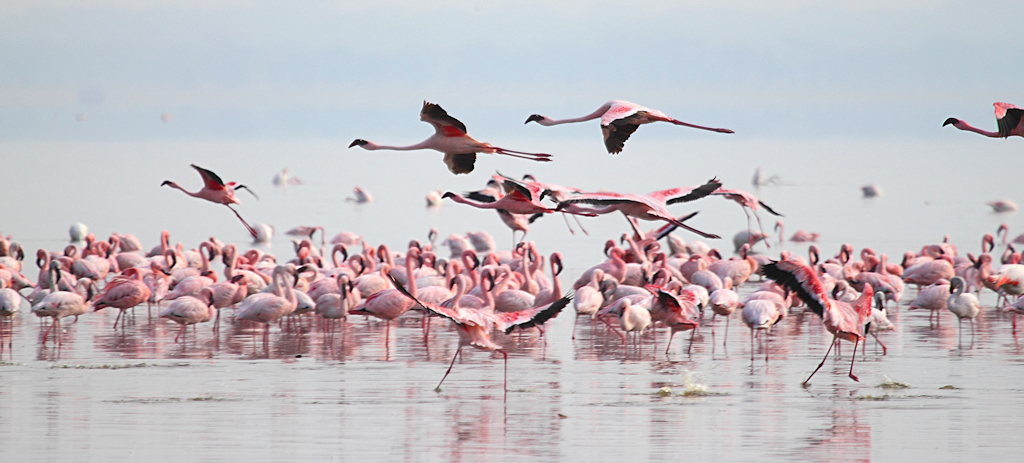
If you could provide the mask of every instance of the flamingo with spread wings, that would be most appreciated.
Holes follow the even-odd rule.
[[[515,312],[495,312],[491,310],[479,310],[456,307],[450,308],[421,301],[414,296],[397,280],[389,274],[389,279],[400,292],[420,306],[455,323],[459,337],[459,346],[447,371],[435,390],[440,391],[440,386],[451,371],[454,362],[463,347],[469,345],[483,350],[496,351],[503,355],[505,362],[505,376],[504,385],[507,392],[507,353],[490,338],[494,328],[509,333],[517,327],[524,329],[541,325],[561,312],[574,297],[569,294],[549,304]]]
[[[604,214],[616,211],[622,212],[625,216],[645,220],[662,220],[683,228],[706,238],[719,239],[718,235],[703,232],[682,223],[696,213],[678,220],[667,209],[667,205],[692,201],[706,196],[721,187],[721,183],[715,178],[700,186],[676,188],[654,192],[647,195],[626,194],[610,192],[587,193],[578,195],[559,202],[555,210],[559,211],[566,210],[569,205],[580,203],[601,206],[589,211],[596,214]]]
[[[793,261],[774,261],[764,267],[764,275],[788,290],[792,291],[804,301],[811,310],[820,316],[826,329],[834,336],[829,348],[821,362],[803,384],[806,385],[813,376],[824,364],[833,347],[841,340],[855,342],[849,373],[851,380],[860,381],[853,373],[853,366],[856,355],[857,344],[865,339],[861,333],[866,322],[872,315],[871,301],[874,290],[870,284],[866,284],[859,298],[851,302],[839,301],[830,298],[814,270],[807,266]]]
[[[196,192],[189,192],[175,182],[167,180],[162,183],[161,186],[168,186],[182,191],[190,196],[206,200],[218,204],[222,204],[231,209],[244,225],[251,235],[256,239],[257,233],[240,215],[230,204],[241,204],[240,200],[236,197],[234,192],[239,189],[244,189],[250,192],[254,197],[259,198],[247,186],[233,182],[229,182],[225,183],[218,175],[211,171],[200,167],[194,164],[190,165],[202,176],[204,183],[204,187]]]
[[[593,113],[581,117],[557,120],[549,117],[536,114],[529,116],[525,123],[534,122],[544,126],[550,126],[568,123],[582,122],[600,118],[605,147],[610,154],[616,154],[622,151],[625,143],[628,139],[641,125],[661,121],[683,126],[722,133],[735,133],[730,129],[705,127],[680,121],[670,117],[659,111],[650,109],[636,104],[620,100],[613,100],[604,104]]]
[[[348,147],[359,146],[367,150],[384,150],[407,151],[431,149],[444,153],[444,163],[453,174],[468,174],[474,170],[477,153],[498,154],[543,162],[550,161],[551,154],[539,153],[530,153],[505,149],[483,142],[477,141],[468,135],[466,126],[460,121],[451,116],[439,105],[424,101],[419,118],[435,127],[435,134],[417,144],[406,146],[389,146],[381,145],[362,139],[355,139]]]
[[[943,124],[943,126],[952,125],[958,129],[978,133],[985,136],[995,138],[1006,138],[1010,136],[1019,136],[1024,137],[1024,109],[1014,105],[1006,103],[997,102],[993,104],[998,127],[998,132],[992,132],[974,127],[961,120],[954,118],[948,118]]]

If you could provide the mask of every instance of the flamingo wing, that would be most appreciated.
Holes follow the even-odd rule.
[[[474,170],[477,153],[473,152],[468,153],[446,153],[443,159],[449,170],[454,174],[468,174]]]
[[[998,127],[999,136],[1004,137],[1012,135],[1012,131],[1018,127],[1024,114],[1024,109],[1011,104],[998,102],[994,104]]]
[[[492,177],[503,186],[504,190],[507,195],[518,193],[525,197],[529,202],[539,198],[541,191],[539,187],[512,179],[504,176],[499,173]]]
[[[634,112],[633,114],[620,118],[615,119],[606,124],[602,117],[602,133],[607,151],[611,154],[615,154],[619,153],[623,150],[624,144],[628,139],[639,127],[647,114],[644,112]]]
[[[397,290],[405,296],[411,299],[419,306],[438,315],[446,318],[459,325],[471,325],[476,323],[467,323],[472,321],[462,316],[458,311],[434,304],[424,302],[418,299],[413,295],[393,276],[389,274],[388,277]]]
[[[560,202],[559,204],[566,204],[579,203],[597,205],[609,205],[629,203],[636,203],[651,206],[656,209],[656,204],[650,199],[638,195],[602,192],[596,193],[586,193]]]
[[[496,327],[508,334],[516,327],[524,329],[543,324],[550,319],[554,317],[564,309],[573,298],[573,294],[570,293],[552,303],[539,307],[516,312],[500,313],[494,313],[494,322]]]
[[[421,120],[433,125],[438,134],[446,136],[460,136],[464,135],[468,132],[466,126],[460,121],[451,116],[442,108],[438,105],[424,101],[420,116]]]
[[[223,190],[226,186],[225,182],[216,174],[208,169],[202,168],[192,163],[191,166],[198,171],[202,178],[207,189],[216,190]]]
[[[763,267],[764,275],[786,289],[794,292],[807,304],[809,308],[820,316],[824,317],[825,307],[829,306],[829,299],[824,287],[813,270],[808,266],[791,261],[774,261]]]
[[[757,199],[757,203],[767,211],[772,214],[779,217],[784,217],[783,215],[775,211],[766,204],[763,202]]]
[[[659,191],[649,194],[653,198],[663,200],[669,205],[682,202],[688,202],[705,197],[709,195],[720,188],[722,184],[716,178],[712,178],[706,184],[695,187],[685,187]]]

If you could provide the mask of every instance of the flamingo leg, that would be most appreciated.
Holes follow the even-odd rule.
[[[589,236],[589,234],[582,225],[578,218],[578,216],[574,214],[572,216],[581,230],[584,234],[585,235]]]
[[[851,364],[849,373],[849,377],[855,381],[859,382],[859,378],[855,375],[853,373],[853,368],[856,356],[855,354],[857,345],[859,342],[860,338],[855,339],[854,354],[851,359]]]
[[[766,330],[768,331],[765,331],[765,358],[767,364],[769,360],[769,350],[770,334],[770,330]]]
[[[675,330],[670,329],[670,336],[666,347],[665,354],[669,354],[671,343],[675,333]]]
[[[569,223],[567,214],[563,212],[562,215],[565,222],[570,232],[573,236],[575,235],[575,231],[574,230]]]
[[[495,147],[493,147],[495,153],[509,156],[519,158],[532,160],[540,162],[549,162],[551,155],[544,153],[531,153],[511,150]]]
[[[727,341],[728,335],[729,321],[729,317],[726,317],[726,323],[725,334],[723,340],[723,347],[725,346]]]
[[[578,313],[576,317],[575,317],[572,335],[572,337],[571,339],[575,340],[575,336],[576,330],[578,323],[579,315]]]
[[[435,388],[435,392],[441,392],[441,385],[450,373],[452,369],[456,359],[457,359],[461,351],[462,345],[460,344],[456,352],[453,356],[452,360],[445,374],[442,379],[439,383]],[[506,363],[507,361],[507,353],[506,355]]]
[[[838,339],[834,337],[831,343],[829,348],[826,353],[821,362],[817,367],[811,374],[802,384],[805,386],[809,383],[809,381],[814,375],[824,364],[833,347],[835,346],[837,340]],[[851,376],[852,374],[852,365],[851,367]]]
[[[876,334],[872,334],[872,335],[878,344],[882,346],[883,350],[883,355],[887,355],[887,348],[884,343],[882,343]]]
[[[236,216],[243,224],[247,230],[254,239],[258,236],[256,231],[246,222],[234,208],[229,205],[226,205]]]
[[[692,347],[694,339],[696,333],[696,329],[695,328],[691,330],[691,335],[690,342],[688,348],[688,355],[692,355]]]
[[[120,310],[117,316],[116,315],[115,321],[113,325],[112,329],[116,330],[118,322],[119,321],[121,317],[123,312],[121,311]]]
[[[503,355],[504,359],[504,391],[507,395],[508,388],[507,387],[507,378],[508,354],[504,350],[498,349],[497,351]]]

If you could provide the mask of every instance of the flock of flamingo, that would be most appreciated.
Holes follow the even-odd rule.
[[[187,342],[188,327],[208,322],[217,336],[222,309],[232,309],[234,322],[262,325],[265,344],[272,324],[314,318],[327,337],[350,316],[369,316],[390,322],[415,311],[427,334],[435,317],[450,322],[458,334],[458,348],[441,383],[447,377],[465,345],[503,354],[507,378],[508,356],[495,332],[534,331],[544,336],[543,324],[571,305],[577,315],[595,321],[594,333],[608,333],[607,341],[642,347],[646,334],[668,329],[667,355],[675,333],[690,331],[690,353],[697,331],[710,324],[713,346],[716,318],[725,318],[725,334],[736,310],[750,330],[751,361],[760,347],[768,362],[770,330],[795,309],[815,312],[833,339],[822,361],[804,383],[808,382],[843,340],[855,343],[848,376],[853,379],[857,347],[870,335],[888,352],[878,335],[894,327],[887,317],[889,301],[900,307],[907,284],[918,287],[909,309],[926,309],[936,324],[945,310],[972,324],[980,309],[976,294],[985,289],[1000,293],[998,308],[1015,314],[1024,313],[1024,299],[1009,300],[1024,293],[1024,267],[1002,228],[1004,249],[999,269],[993,267],[994,236],[984,235],[980,255],[962,254],[948,242],[925,245],[918,251],[907,251],[898,264],[866,247],[855,261],[853,246],[843,245],[833,257],[821,260],[818,246],[811,244],[807,259],[782,251],[775,260],[751,251],[759,242],[771,246],[757,211],[780,214],[746,191],[724,189],[719,181],[640,194],[592,192],[537,181],[532,175],[519,180],[496,174],[485,189],[461,195],[446,191],[441,197],[482,209],[494,209],[513,232],[513,248],[501,251],[487,232],[450,235],[438,245],[435,229],[424,243],[413,239],[402,252],[393,252],[384,244],[374,246],[352,233],[338,233],[328,251],[323,227],[294,228],[295,257],[282,259],[254,248],[244,252],[212,237],[191,249],[170,245],[169,232],[162,232],[159,244],[147,253],[133,235],[116,233],[101,241],[78,225],[71,227],[72,243],[59,252],[37,249],[38,278],[34,282],[23,275],[25,250],[8,236],[0,238],[0,321],[12,319],[26,299],[33,314],[53,321],[40,335],[40,343],[62,344],[62,320],[111,307],[119,311],[113,327],[124,329],[128,312],[143,304],[160,306],[159,315],[181,325],[174,342]],[[606,260],[584,271],[567,292],[560,281],[563,257],[556,251],[545,257],[525,236],[532,219],[552,213],[591,217],[619,211],[626,219],[630,231],[605,243]],[[359,138],[350,145],[369,150],[438,150],[453,174],[471,173],[477,153],[491,153],[544,162],[553,160],[550,154],[515,151],[473,140],[462,123],[435,104],[425,102],[420,115],[437,133],[412,146],[383,146]],[[724,260],[718,250],[699,240],[686,242],[671,232],[681,228],[704,238],[720,238],[684,223],[697,213],[675,216],[667,206],[700,200],[713,195],[738,203],[747,215],[748,228],[732,239],[739,256]],[[546,126],[600,119],[606,151],[617,154],[640,125],[659,121],[723,133],[733,131],[689,124],[632,103],[612,101],[585,117],[559,120],[535,114],[525,120]],[[246,186],[225,181],[211,171],[194,165],[205,185],[193,193],[168,180],[164,185],[231,209],[255,238],[258,233],[231,206],[240,202],[234,192]],[[999,132],[986,132],[951,117],[943,124],[993,137],[1024,136],[1023,109],[996,102]],[[765,281],[742,299],[736,290],[758,275]],[[818,235],[799,230],[790,241],[814,242]],[[643,232],[637,220],[663,222],[660,228]],[[210,265],[219,257],[224,265],[221,277]],[[757,220],[759,231],[750,228],[751,215]],[[781,220],[775,229],[782,243]],[[321,231],[320,247],[312,240]],[[764,345],[754,346],[760,332]],[[0,324],[0,346],[6,332]],[[8,339],[14,325],[6,322]]]

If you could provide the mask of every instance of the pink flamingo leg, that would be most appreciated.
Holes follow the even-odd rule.
[[[855,375],[853,373],[853,369],[854,363],[856,356],[855,354],[857,345],[859,342],[859,337],[855,342],[854,351],[854,355],[852,356],[849,377],[855,381],[859,382],[859,378]]]
[[[461,351],[462,346],[460,345],[457,350],[453,357],[451,362],[445,374],[442,379],[436,387],[434,392],[441,392],[441,385],[450,373],[452,369],[456,359],[457,359]],[[507,354],[506,356],[506,362],[507,360]]]
[[[229,205],[226,205],[236,216],[241,221],[248,231],[253,238],[257,238],[257,233],[240,215],[234,208]]]
[[[817,367],[806,380],[802,383],[804,386],[808,385],[809,381],[820,369],[824,364],[833,347],[836,344],[837,338],[834,337],[831,343],[829,348],[826,353],[821,362]],[[852,374],[852,364],[851,366],[851,376]]]

